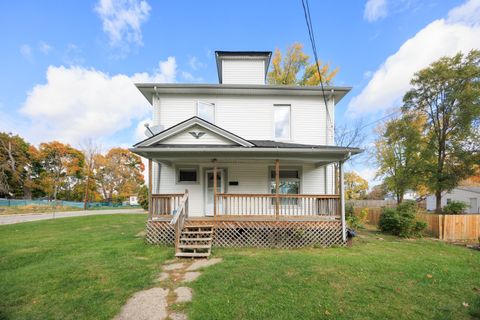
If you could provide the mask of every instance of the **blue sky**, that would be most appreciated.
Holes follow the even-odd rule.
[[[0,4],[0,130],[17,133],[34,143],[55,139],[77,145],[88,137],[100,140],[105,147],[116,145],[129,146],[138,138],[142,122],[148,121],[151,113],[148,104],[130,83],[134,81],[189,82],[217,82],[214,50],[266,50],[283,49],[295,42],[304,42],[307,53],[311,53],[301,1],[158,1],[146,0],[46,1],[5,1]],[[480,0],[459,1],[421,0],[317,1],[310,0],[310,4],[319,57],[341,69],[334,84],[353,86],[351,93],[337,105],[336,118],[339,123],[350,123],[359,119],[368,123],[388,114],[397,107],[413,72],[441,56],[480,47]],[[371,181],[375,167],[358,162],[354,168]],[[371,141],[373,125],[366,129]]]

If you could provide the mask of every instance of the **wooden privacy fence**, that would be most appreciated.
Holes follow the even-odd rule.
[[[396,207],[397,205],[396,200],[348,200],[347,199],[346,204],[351,204],[355,208],[372,208],[391,207]]]
[[[441,240],[452,241],[480,241],[480,214],[447,215],[442,215],[426,213],[420,213],[416,215],[420,220],[425,221],[427,224],[426,232],[430,235]],[[366,220],[367,224],[378,226],[382,209],[380,208],[364,208],[368,212]],[[354,208],[355,215],[358,215],[363,208]]]

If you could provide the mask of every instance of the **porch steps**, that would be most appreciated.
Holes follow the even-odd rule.
[[[210,256],[211,252],[211,248],[213,236],[213,225],[189,225],[184,227],[180,236],[180,241],[178,247],[178,252],[176,253],[176,257],[193,258],[206,258]]]

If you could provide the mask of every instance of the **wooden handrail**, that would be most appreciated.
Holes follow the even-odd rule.
[[[174,226],[175,234],[175,250],[177,254],[179,251],[179,247],[181,232],[182,232],[186,217],[188,216],[188,189],[186,189],[184,194],[178,207],[175,212],[171,221],[170,220],[170,224]]]

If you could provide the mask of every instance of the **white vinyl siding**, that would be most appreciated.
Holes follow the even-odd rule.
[[[327,142],[327,125],[326,110],[322,99],[318,97],[311,97],[305,96],[301,97],[281,96],[276,97],[262,96],[230,95],[204,95],[200,96],[186,95],[167,95],[154,100],[154,125],[161,124],[165,129],[197,115],[196,104],[198,100],[211,102],[215,104],[215,124],[226,130],[249,140],[274,140],[274,123],[273,104],[291,104],[291,142],[307,144],[332,144],[333,140],[331,133]],[[333,107],[331,107],[331,117],[333,112]]]
[[[211,164],[204,163],[200,164],[196,163],[180,163],[169,166],[162,165],[161,170],[160,185],[158,189],[158,193],[183,193],[187,188],[189,191],[189,212],[190,216],[204,216],[204,175],[207,168],[212,168]],[[218,167],[225,170],[226,193],[239,193],[269,194],[270,176],[269,170],[275,163],[253,163],[239,162],[237,163],[219,163]],[[300,178],[301,182],[300,189],[300,194],[324,194],[325,186],[324,171],[324,167],[317,167],[312,164],[297,165],[289,163],[284,165],[285,166],[298,168],[301,174]],[[176,167],[198,167],[198,184],[176,184],[177,176]],[[232,186],[228,185],[229,180],[238,182],[238,186]],[[154,183],[158,183],[157,179]]]
[[[245,60],[222,60],[222,84],[265,84],[265,64],[263,60],[258,60],[249,59]]]
[[[174,144],[195,145],[199,144],[214,145],[233,145],[234,143],[230,140],[219,135],[213,133],[199,126],[195,126],[168,138],[160,142],[162,144]],[[197,138],[189,132],[198,133],[202,132],[205,133]]]

